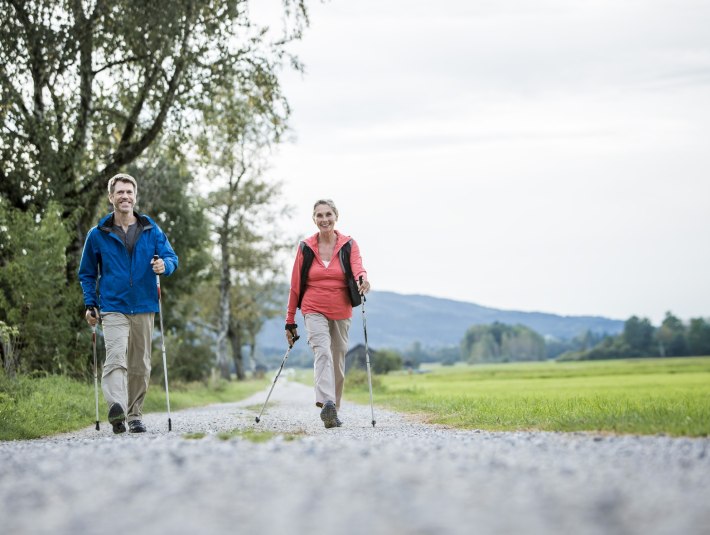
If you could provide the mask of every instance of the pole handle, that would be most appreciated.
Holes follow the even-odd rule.
[[[360,285],[362,285],[364,281],[363,277],[361,274],[359,277],[359,281]],[[361,293],[361,296],[364,303],[366,300],[365,294],[363,293]]]
[[[160,258],[158,254],[154,254],[153,257],[153,265],[157,260],[161,259]],[[159,281],[159,276],[156,272],[156,277]]]

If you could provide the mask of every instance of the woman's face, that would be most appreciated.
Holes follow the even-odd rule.
[[[315,209],[313,219],[320,232],[325,232],[334,230],[334,228],[337,218],[332,208],[326,204],[318,204]]]

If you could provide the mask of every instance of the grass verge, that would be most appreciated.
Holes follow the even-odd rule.
[[[0,372],[0,440],[32,439],[75,430],[91,425],[95,420],[95,399],[93,382],[89,383],[73,380],[64,376],[50,376],[35,378],[21,375],[12,380]],[[170,403],[172,411],[215,403],[237,401],[263,389],[268,383],[268,379],[237,382],[215,381],[210,383],[170,384]],[[144,412],[161,412],[166,410],[165,391],[158,385],[151,385],[144,404]],[[99,391],[99,413],[101,425],[108,425],[106,418],[107,408]]]
[[[710,357],[643,359],[587,362],[554,362],[442,367],[433,368],[426,373],[378,375],[373,383],[375,404],[396,410],[423,415],[426,421],[468,429],[508,430],[585,431],[631,434],[666,434],[676,436],[708,436],[710,432]],[[346,383],[346,394],[348,398],[361,403],[369,403],[367,383],[357,378],[351,383],[349,374]]]

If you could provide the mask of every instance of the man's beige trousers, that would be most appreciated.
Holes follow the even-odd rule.
[[[106,358],[103,369],[102,388],[105,399],[109,407],[114,403],[119,403],[126,413],[128,421],[141,419],[144,399],[148,388],[151,369],[151,344],[154,320],[154,313],[127,315],[121,313],[109,312],[102,314],[103,330],[106,348]]]

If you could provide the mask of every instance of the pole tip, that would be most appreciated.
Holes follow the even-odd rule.
[[[96,422],[96,426],[95,428],[98,432],[100,429],[100,427],[98,419]]]
[[[372,426],[375,427],[376,421],[374,420],[372,420]]]
[[[260,422],[260,418],[258,417],[256,417],[255,420],[256,423],[259,423]]]
[[[168,422],[168,431],[171,431],[172,429],[171,419],[169,417]]]

